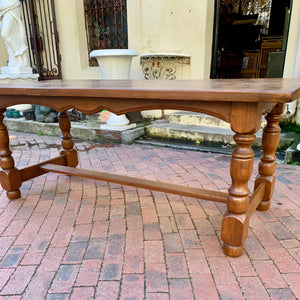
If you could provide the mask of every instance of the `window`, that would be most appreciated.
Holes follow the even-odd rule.
[[[128,49],[127,18],[127,11],[126,0],[84,0],[85,17],[88,47],[89,54],[92,50],[100,49]],[[95,59],[90,59],[90,66],[97,66],[97,63]]]

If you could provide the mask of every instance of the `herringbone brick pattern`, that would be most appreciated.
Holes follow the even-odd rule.
[[[226,207],[221,204],[113,184],[49,173],[23,184],[21,200],[8,201],[4,191],[0,191],[0,299],[181,299],[300,299],[300,167],[278,164],[277,169],[277,181],[271,209],[266,212],[256,212],[252,217],[244,254],[238,258],[227,258],[221,250],[220,233],[222,215]],[[120,145],[100,144],[78,141],[76,145],[80,159],[80,167],[138,177],[222,191],[226,191],[230,184],[229,167],[229,156],[224,155],[136,145]],[[60,138],[11,132],[11,143],[16,163],[19,168],[56,156],[60,146]],[[252,190],[254,180],[254,174],[249,185]],[[258,158],[253,169],[257,170]]]

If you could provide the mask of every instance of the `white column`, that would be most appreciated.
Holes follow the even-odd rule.
[[[300,1],[293,1],[291,13],[290,25],[289,30],[288,41],[285,60],[284,73],[283,78],[300,78]],[[287,104],[286,111],[285,113],[287,117],[295,117],[296,122],[300,124],[300,108],[297,109],[297,103],[299,103],[299,100],[294,101],[294,102]]]
[[[286,56],[285,62],[284,75],[285,78],[292,77],[296,78],[300,78],[300,1],[293,1],[292,8],[288,40]],[[300,100],[298,99],[287,106],[286,112],[290,111],[290,115],[295,115],[294,117],[296,122],[300,125]],[[297,150],[300,151],[300,142],[297,146]]]

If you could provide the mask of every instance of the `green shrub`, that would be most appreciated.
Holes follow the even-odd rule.
[[[295,122],[296,121],[291,121],[288,119],[282,119],[279,124],[282,130],[285,131],[292,131],[300,133],[300,125]]]

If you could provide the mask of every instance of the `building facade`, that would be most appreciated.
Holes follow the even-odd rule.
[[[137,50],[139,55],[150,54],[175,54],[181,56],[189,57],[189,62],[179,65],[176,76],[177,79],[197,79],[210,78],[213,52],[215,2],[210,0],[127,0],[127,16],[128,48]],[[90,66],[86,25],[84,0],[54,0],[57,29],[59,37],[59,49],[61,60],[62,79],[97,79],[101,78],[98,67]],[[291,15],[283,77],[300,77],[300,1],[294,0]],[[144,79],[144,74],[140,62],[140,57],[135,57],[132,62],[131,79]],[[0,37],[0,66],[7,65],[8,55],[4,44]],[[300,124],[300,115],[298,111],[296,119]]]

